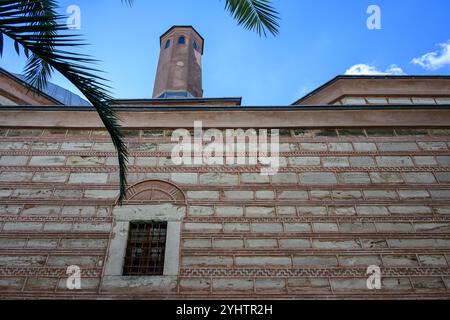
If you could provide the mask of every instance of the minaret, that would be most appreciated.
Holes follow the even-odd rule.
[[[173,26],[160,37],[160,53],[153,93],[153,98],[203,98],[202,79],[202,66],[201,62],[204,46],[204,40],[200,34],[191,26]]]

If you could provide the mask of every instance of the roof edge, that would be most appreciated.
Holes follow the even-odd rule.
[[[44,97],[50,101],[51,101],[59,105],[64,105],[62,102],[42,91],[24,81],[16,76],[12,73],[1,67],[0,68],[0,73],[1,73],[15,81],[19,83],[30,90]]]
[[[327,87],[340,80],[353,79],[373,79],[377,80],[384,79],[441,79],[450,80],[450,75],[338,75],[333,78],[302,97],[293,103],[291,105],[296,105],[302,102]]]

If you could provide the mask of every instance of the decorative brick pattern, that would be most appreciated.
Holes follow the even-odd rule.
[[[171,201],[186,208],[181,228],[179,276],[165,297],[243,298],[351,297],[450,297],[450,129],[367,128],[307,129],[282,129],[280,172],[273,176],[261,176],[259,166],[242,165],[222,166],[176,166],[171,163],[171,130],[131,130],[126,132],[130,150],[129,182],[133,184],[148,180],[162,180],[174,185],[174,191],[156,187],[147,193],[137,187],[129,190],[135,197],[127,204],[145,207],[146,202],[164,202],[168,199],[157,193],[172,194]],[[118,195],[118,167],[113,146],[104,130],[28,129],[0,129],[0,297],[21,297],[66,295],[66,267],[73,264],[82,267],[83,289],[78,293],[69,293],[83,297],[124,297],[125,291],[102,288],[102,275],[116,213],[127,214],[126,209],[113,208]],[[374,292],[366,288],[366,270],[369,265],[379,265],[382,272],[382,291]],[[159,297],[157,290],[140,288],[137,296],[147,298]]]

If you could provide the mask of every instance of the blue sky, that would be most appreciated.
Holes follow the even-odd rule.
[[[243,97],[243,105],[284,105],[289,104],[332,78],[349,70],[353,73],[387,73],[416,75],[429,74],[450,75],[450,27],[448,16],[450,9],[450,0],[273,0],[274,4],[280,12],[281,19],[280,35],[276,37],[260,38],[256,34],[239,27],[224,9],[224,0],[171,0],[159,1],[137,0],[132,8],[122,5],[120,0],[59,0],[62,14],[69,5],[78,5],[81,10],[81,32],[90,44],[84,51],[100,60],[98,67],[104,70],[113,87],[113,96],[117,98],[151,98],[159,51],[159,36],[170,27],[177,24],[191,24],[205,37],[205,50],[203,60],[203,84],[205,97]],[[23,70],[24,60],[16,56],[12,44],[6,43],[4,56],[0,60],[0,66],[10,71],[19,73]],[[368,5],[377,4],[381,10],[381,30],[369,30],[366,25]],[[72,86],[59,75],[54,75],[52,82],[73,90]]]

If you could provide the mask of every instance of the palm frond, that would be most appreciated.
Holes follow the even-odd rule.
[[[63,17],[56,14],[56,2],[52,0],[0,0],[0,41],[4,35],[13,40],[18,51],[20,46],[29,57],[25,69],[26,76],[30,83],[40,89],[44,88],[53,70],[57,71],[71,82],[93,105],[109,133],[118,153],[120,182],[120,191],[119,204],[125,199],[126,187],[126,177],[128,152],[126,146],[124,137],[120,129],[119,120],[116,113],[110,107],[112,98],[108,91],[108,86],[104,83],[104,79],[98,75],[99,70],[92,67],[92,63],[97,62],[89,56],[68,51],[68,49],[77,46],[85,45],[77,35],[59,34],[63,30],[67,30],[67,26],[62,21]],[[0,54],[3,47],[3,41],[0,42]]]
[[[279,25],[278,20],[280,19],[279,14],[272,5],[270,0],[226,0],[225,7],[236,20],[238,24],[249,30],[256,31],[258,35],[262,35],[267,36],[266,30],[268,30],[271,34],[276,36],[279,32]]]

